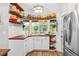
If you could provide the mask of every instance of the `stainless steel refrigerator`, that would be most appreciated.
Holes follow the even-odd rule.
[[[78,11],[79,10],[75,9],[69,13],[68,14],[64,16],[63,21],[63,33],[64,45],[64,49],[63,47],[64,51],[64,55],[67,56],[79,56],[79,20],[78,15],[79,17]]]

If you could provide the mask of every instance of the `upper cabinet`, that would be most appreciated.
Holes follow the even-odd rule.
[[[21,23],[22,19],[24,16],[24,10],[21,6],[20,4],[16,3],[10,3],[9,10],[10,15],[11,14],[9,21],[9,22],[14,23]]]

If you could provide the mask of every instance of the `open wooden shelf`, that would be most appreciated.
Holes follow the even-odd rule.
[[[57,49],[54,47],[50,47],[51,50]]]
[[[56,43],[56,41],[50,41],[51,45],[52,44]]]
[[[56,17],[51,17],[50,15],[45,17],[45,18],[35,16],[37,17],[35,17],[30,14],[29,14],[24,18],[34,20],[50,20],[48,19],[56,20]]]
[[[25,11],[23,9],[19,4],[15,3],[10,3],[11,5],[15,5],[20,11]]]
[[[25,19],[37,20],[47,20],[51,19],[56,21],[56,18],[52,17],[44,18],[38,18],[30,17],[32,18],[28,17]]]
[[[10,14],[13,15],[17,16],[18,19],[23,20],[20,18],[24,18],[23,14],[22,16],[21,13],[22,12],[24,11],[22,7],[17,3],[10,3],[11,7],[10,5],[10,8],[13,6],[17,6],[16,7],[15,9],[17,9],[13,11],[13,9],[10,9],[9,11]],[[12,22],[12,20],[9,20],[10,23],[18,24],[22,24],[22,22]],[[17,12],[18,9],[19,12]]]
[[[10,14],[15,15],[21,18],[23,18],[23,16],[18,13],[14,11],[9,11]]]

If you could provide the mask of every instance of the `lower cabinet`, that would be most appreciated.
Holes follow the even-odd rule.
[[[34,43],[33,41],[34,46],[34,50],[39,50],[43,47],[41,47],[42,45],[42,41],[40,37],[33,37],[33,39]]]
[[[49,37],[33,37],[34,43],[33,41],[34,45],[34,49],[37,50],[49,50]]]
[[[29,49],[29,44],[28,46],[29,42],[29,38],[26,38],[24,44],[24,49],[25,55],[28,53]]]
[[[42,37],[41,40],[42,45],[41,43],[41,49],[44,50],[49,50],[49,46],[50,42],[49,37]]]
[[[29,37],[29,45],[28,43],[29,48],[29,52],[33,50],[33,38],[31,37]]]
[[[27,53],[33,50],[33,39],[34,38],[30,37],[25,39],[24,48],[24,49],[26,55]]]
[[[8,54],[10,56],[24,56],[24,40],[9,40],[9,49],[11,49]]]
[[[33,37],[29,37],[23,40],[9,40],[9,49],[11,49],[8,55],[11,56],[24,56],[28,53],[33,50],[49,50],[49,37],[45,36],[45,37],[36,36],[38,37],[35,36]]]

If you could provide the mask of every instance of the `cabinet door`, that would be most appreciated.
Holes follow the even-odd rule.
[[[31,37],[30,36],[28,40],[29,52],[33,50],[33,38]]]
[[[47,50],[49,50],[49,37],[43,37],[41,38],[42,42],[41,40],[42,44],[42,49]]]
[[[24,40],[9,40],[9,47],[11,50],[9,53],[9,55],[14,56],[24,56]]]
[[[25,52],[26,54],[32,51],[33,49],[33,38],[31,37],[27,38],[25,40]]]
[[[40,50],[41,48],[41,41],[40,37],[34,37],[34,49],[36,50]]]
[[[28,38],[25,39],[24,47],[24,51],[25,55],[27,54],[29,49],[27,48],[29,48],[28,43]]]

